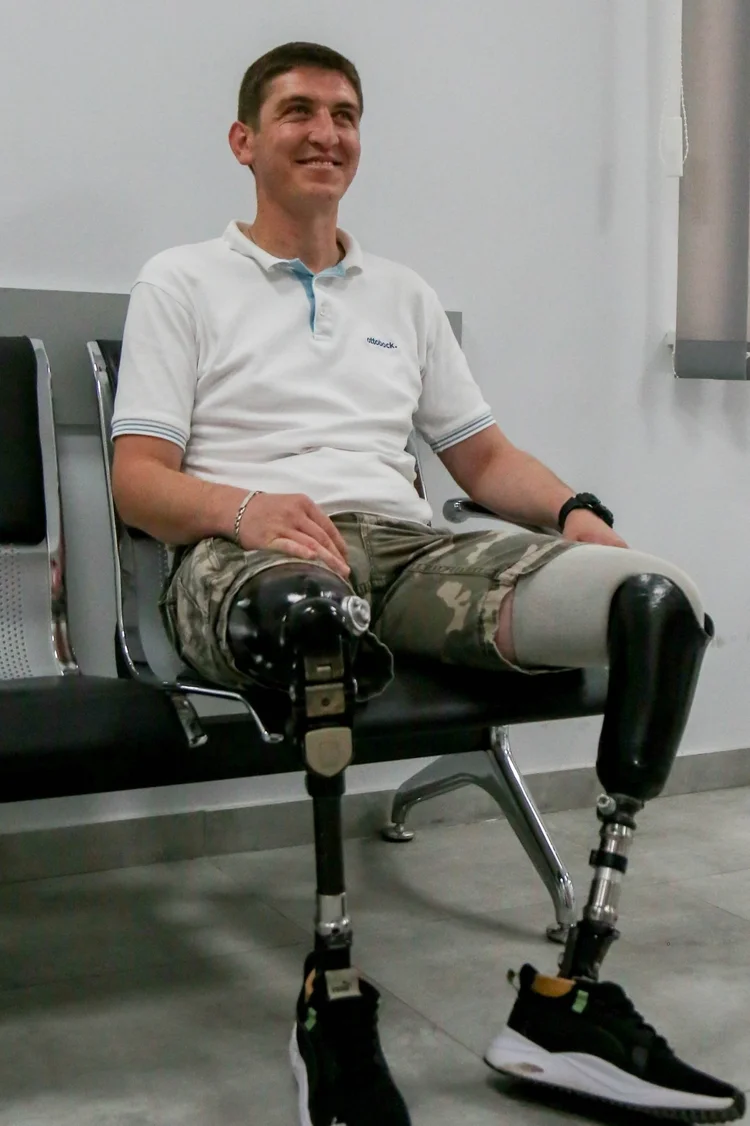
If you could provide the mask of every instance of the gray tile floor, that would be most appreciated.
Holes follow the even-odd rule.
[[[0,886],[0,1126],[293,1126],[296,1102],[286,1064],[290,1019],[310,929],[312,852],[303,847]],[[521,1122],[537,1126],[590,1121],[579,1102],[539,1101],[488,1072],[480,1059],[488,1040],[504,1023],[513,997],[504,972],[526,960],[553,971],[557,951],[541,937],[551,916],[546,894],[504,821],[470,826],[423,829],[412,846],[389,846],[376,840],[350,842],[347,848],[357,962],[383,992],[382,1033],[388,1056],[412,1109],[415,1126],[504,1126]],[[624,901],[621,939],[610,955],[607,968],[688,1060],[749,1089],[750,1073],[750,789],[673,797],[650,804],[641,819]],[[595,837],[595,820],[587,810],[549,815],[549,826],[584,898],[588,880],[586,857]],[[625,1121],[604,1113],[596,1122]]]

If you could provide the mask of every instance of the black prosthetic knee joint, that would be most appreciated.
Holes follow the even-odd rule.
[[[237,592],[228,615],[228,642],[237,667],[264,686],[288,691],[300,652],[324,651],[332,639],[346,638],[353,642],[369,626],[369,605],[354,594],[350,586],[335,573],[319,565],[290,560],[278,563],[252,576]]]

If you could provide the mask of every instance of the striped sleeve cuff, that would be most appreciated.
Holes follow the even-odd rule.
[[[163,439],[177,445],[184,450],[187,445],[188,435],[175,426],[160,422],[137,419],[129,419],[125,418],[117,420],[113,425],[111,435],[113,439],[120,436],[129,435],[149,436]]]
[[[434,453],[439,453],[456,444],[476,434],[494,424],[494,418],[490,413],[486,413],[478,418],[467,423],[436,440],[428,442]]]

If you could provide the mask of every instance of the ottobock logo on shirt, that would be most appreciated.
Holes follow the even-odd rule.
[[[385,341],[372,336],[367,336],[367,342],[373,345],[386,349],[397,349],[397,345],[391,341]]]

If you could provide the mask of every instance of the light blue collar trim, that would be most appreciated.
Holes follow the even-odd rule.
[[[280,265],[290,265],[290,260],[279,259],[261,248],[243,233],[238,226],[237,221],[231,221],[222,236],[231,249],[255,260],[266,271]],[[337,231],[337,238],[344,248],[346,254],[339,265],[330,269],[336,270],[340,267],[342,274],[354,269],[362,271],[364,263],[364,257],[360,246],[351,234],[340,228]]]
[[[329,276],[342,277],[347,276],[343,261],[318,273],[314,274],[299,258],[291,260],[278,260],[278,265],[287,267],[301,282],[307,295],[310,305],[310,329],[314,332],[316,311],[316,298],[314,284],[316,279]]]

